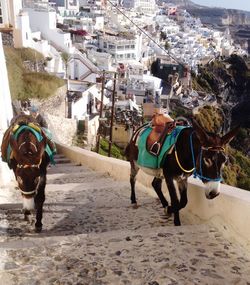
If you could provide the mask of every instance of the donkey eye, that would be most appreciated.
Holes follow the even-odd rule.
[[[19,184],[23,184],[23,181],[21,177],[19,176],[17,176],[17,181]]]
[[[204,157],[203,160],[206,166],[208,167],[212,166],[212,160],[209,158]]]

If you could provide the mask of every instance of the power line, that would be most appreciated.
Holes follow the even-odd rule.
[[[184,64],[181,63],[175,58],[171,55],[170,55],[168,51],[161,46],[150,36],[142,29],[132,20],[123,12],[114,4],[109,0],[106,1],[108,2],[117,10],[126,18],[135,26],[154,43],[162,50],[171,58],[176,62],[182,65]]]

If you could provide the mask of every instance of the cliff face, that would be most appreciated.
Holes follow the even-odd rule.
[[[202,22],[202,23],[206,24],[215,25],[213,24],[222,25],[249,25],[250,23],[250,12],[245,12],[245,11],[229,9],[211,8],[204,7],[200,8],[201,7],[197,8],[196,6],[189,6],[187,10],[192,15],[200,18]]]
[[[196,4],[189,0],[184,1],[182,0],[162,0],[162,2],[174,4],[186,9],[192,15],[200,18],[202,22],[202,23],[206,24],[215,25],[213,24],[222,25],[250,25],[250,12],[245,11],[241,10],[232,9],[212,8],[209,7]]]

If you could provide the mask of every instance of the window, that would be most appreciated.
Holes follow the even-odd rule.
[[[104,42],[103,47],[106,48],[107,48],[107,44],[108,43]]]

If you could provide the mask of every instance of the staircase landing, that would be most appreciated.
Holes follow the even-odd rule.
[[[0,204],[0,215],[2,221],[0,225],[0,284],[17,285],[81,284],[92,285],[161,285],[206,284],[211,285],[250,284],[250,262],[249,253],[239,246],[226,239],[217,229],[206,224],[192,223],[189,217],[181,216],[183,226],[174,228],[172,218],[166,218],[159,202],[142,191],[137,191],[140,207],[135,211],[130,205],[130,187],[128,183],[113,180],[108,176],[71,162],[59,155],[56,159],[58,164],[49,169],[43,220],[44,228],[41,234],[34,233],[33,226],[24,221],[21,212],[21,202],[20,193],[12,187],[8,190],[12,195],[5,204]]]

